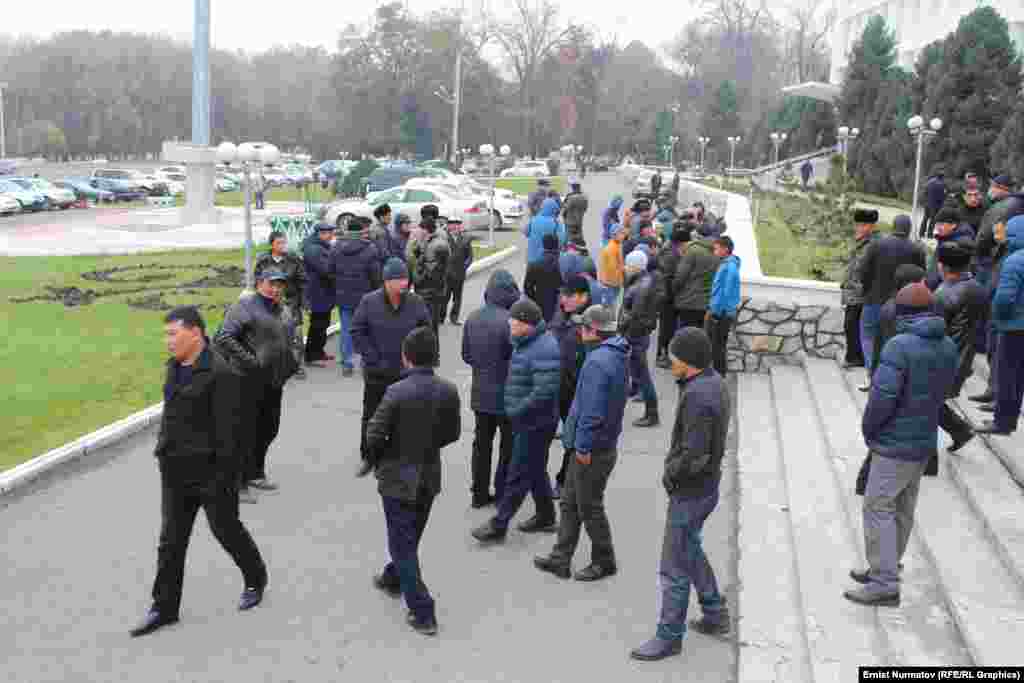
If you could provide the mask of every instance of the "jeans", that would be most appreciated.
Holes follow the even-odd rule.
[[[351,324],[355,309],[339,306],[340,323],[339,344],[339,363],[346,368],[353,368],[353,343],[351,333]]]
[[[734,322],[734,318],[728,317],[720,317],[711,316],[705,324],[705,330],[711,345],[713,366],[718,374],[725,378],[728,367],[727,345],[730,331]]]
[[[635,384],[637,391],[648,405],[657,403],[657,395],[651,375],[648,362],[648,351],[651,339],[651,334],[640,337],[632,337],[628,339],[630,345],[629,362],[629,373],[631,381]]]
[[[262,210],[265,208],[264,201],[264,191],[255,191],[255,210]]]
[[[997,427],[1009,430],[1016,430],[1024,397],[1024,332],[1000,332],[997,344],[997,358],[998,376],[995,387],[996,395],[994,422]]]
[[[865,359],[865,366],[869,374],[872,369],[873,355],[871,352],[874,347],[875,339],[879,332],[879,323],[880,319],[881,305],[873,304],[863,304],[861,312],[859,334],[861,349],[863,350]]]
[[[391,560],[383,570],[382,578],[385,583],[399,586],[410,611],[420,620],[431,620],[435,618],[435,603],[423,579],[418,557],[418,548],[428,520],[433,501],[433,496],[423,495],[414,502],[386,496],[381,497],[387,527],[388,547]]]
[[[368,424],[379,406],[389,386],[400,379],[400,375],[397,371],[394,375],[388,375],[371,371],[364,370],[364,384],[363,409],[361,423],[360,451],[362,459],[367,460],[366,436]]]
[[[558,531],[558,538],[550,558],[567,565],[571,560],[579,543],[581,526],[585,527],[591,542],[591,563],[606,568],[615,567],[616,563],[609,522],[605,511],[604,496],[608,480],[617,460],[617,450],[613,449],[591,452],[591,465],[581,465],[574,457],[570,460],[565,487],[560,500],[561,518]]]
[[[217,489],[212,486],[213,482],[187,483],[173,480],[161,472],[161,529],[159,537],[157,571],[152,591],[154,606],[165,616],[177,616],[181,602],[186,552],[197,513],[200,507],[204,509],[211,531],[218,542],[232,558],[243,574],[245,588],[263,588],[267,582],[266,567],[253,539],[240,520],[237,489]]]
[[[310,322],[305,347],[305,360],[308,362],[315,362],[323,359],[325,355],[325,347],[327,340],[327,329],[330,324],[330,319],[331,313],[329,311],[321,313],[310,313]]]
[[[513,436],[510,424],[506,417],[477,411],[473,444],[471,471],[472,480],[471,492],[474,499],[481,500],[487,497],[490,491],[491,466],[495,433],[500,429],[499,456],[494,478],[495,499],[500,500],[503,496],[509,464],[512,458],[513,448]]]
[[[681,639],[685,634],[691,583],[696,588],[700,605],[707,620],[713,624],[722,618],[723,602],[714,572],[702,547],[702,527],[719,502],[719,492],[716,487],[714,493],[698,498],[686,498],[679,496],[671,496],[669,502],[659,572],[661,587],[661,608],[657,633],[658,637],[667,640]]]
[[[864,351],[861,346],[860,329],[860,320],[863,307],[859,304],[845,305],[844,316],[844,328],[846,348],[845,362],[850,365],[865,365],[866,361]]]
[[[251,447],[243,465],[242,484],[266,477],[266,457],[270,446],[276,438],[280,426],[283,392],[282,388],[277,388],[258,380],[250,380],[247,387],[248,395],[243,397],[243,401],[248,403],[250,412],[248,421],[242,424],[249,425]]]
[[[926,463],[888,458],[873,452],[863,504],[863,523],[866,552],[869,568],[868,590],[882,594],[899,593],[899,579],[898,566],[905,552],[912,529],[920,482]]]
[[[528,494],[532,494],[537,515],[543,519],[554,520],[556,516],[551,486],[547,471],[548,451],[556,429],[553,427],[527,431],[517,431],[514,436],[513,452],[503,493],[493,523],[499,529],[505,530]]]

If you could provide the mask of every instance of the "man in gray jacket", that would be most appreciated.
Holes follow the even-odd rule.
[[[239,498],[241,502],[253,503],[257,500],[249,487],[271,492],[279,487],[266,477],[266,454],[279,429],[280,423],[283,386],[297,368],[282,310],[281,300],[288,276],[276,269],[265,269],[258,274],[257,292],[245,295],[230,307],[214,340],[215,345],[233,367],[244,376],[242,410],[248,438],[244,448]]]
[[[672,371],[680,387],[674,426],[662,482],[669,496],[669,501],[659,575],[662,593],[661,612],[655,636],[630,653],[635,660],[653,661],[680,654],[685,631],[691,583],[696,590],[704,616],[690,623],[692,627],[703,634],[722,634],[730,629],[730,621],[724,599],[720,593],[714,571],[703,550],[701,536],[703,525],[718,504],[722,462],[729,428],[731,407],[727,385],[711,366],[712,352],[710,341],[702,329],[690,327],[680,330],[670,344]]]
[[[582,192],[581,186],[578,180],[574,178],[570,182],[570,192],[565,198],[562,209],[562,215],[566,228],[569,241],[577,242],[585,246],[585,240],[583,232],[583,220],[589,204],[587,197]]]

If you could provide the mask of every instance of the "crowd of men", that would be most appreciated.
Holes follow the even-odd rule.
[[[1003,174],[992,179],[985,198],[979,177],[969,173],[955,191],[948,191],[942,172],[937,172],[926,185],[926,211],[918,236],[934,237],[935,251],[929,256],[923,243],[911,241],[912,221],[906,214],[895,217],[891,234],[880,238],[875,232],[879,217],[876,210],[857,210],[854,215],[855,238],[842,288],[846,334],[845,368],[865,367],[870,380],[859,388],[870,394],[861,430],[870,451],[861,468],[857,493],[864,495],[864,531],[869,569],[849,572],[860,587],[843,593],[851,601],[874,606],[899,606],[899,573],[912,526],[921,476],[938,474],[937,436],[940,428],[952,437],[949,453],[956,453],[977,433],[1008,435],[1017,429],[1024,390],[1024,195],[1013,192],[1014,180]],[[987,353],[990,372],[987,390],[969,398],[994,417],[975,429],[946,403],[957,396],[972,373],[977,353]]]
[[[501,542],[528,493],[534,499],[534,514],[516,527],[523,533],[558,532],[552,553],[534,559],[537,569],[580,581],[598,581],[618,572],[603,492],[615,466],[626,406],[631,395],[646,405],[639,427],[659,425],[657,397],[646,356],[658,326],[658,362],[678,380],[680,397],[662,483],[670,498],[661,566],[662,611],[655,637],[631,652],[636,659],[658,659],[681,652],[690,585],[696,586],[704,615],[692,627],[715,635],[729,630],[729,615],[700,542],[700,529],[716,506],[729,418],[725,342],[739,303],[739,262],[728,239],[697,205],[677,216],[669,196],[640,200],[620,218],[618,197],[604,214],[607,239],[595,264],[581,230],[589,202],[575,178],[565,201],[545,188],[525,228],[528,264],[522,287],[506,269],[495,270],[487,282],[483,306],[472,312],[463,329],[461,356],[474,372],[470,401],[476,420],[472,457],[471,506],[496,508],[494,517],[471,533],[482,544]],[[427,635],[437,632],[436,608],[420,568],[418,550],[441,480],[441,449],[460,438],[460,398],[455,386],[435,374],[440,362],[438,329],[446,317],[458,326],[463,285],[472,257],[472,244],[456,220],[439,227],[437,207],[424,207],[417,225],[383,205],[372,220],[355,218],[341,231],[323,224],[301,246],[302,257],[289,253],[282,233],[270,234],[270,251],[255,264],[256,289],[231,306],[219,331],[210,338],[195,307],[174,308],[165,319],[170,358],[165,383],[166,404],[156,453],[161,470],[163,515],[152,607],[131,634],[144,635],[178,620],[186,549],[197,509],[204,507],[215,535],[241,569],[246,585],[238,607],[248,610],[261,602],[269,578],[260,553],[238,516],[238,505],[279,488],[268,476],[267,452],[279,429],[284,383],[335,358],[326,352],[326,332],[334,307],[340,316],[339,363],[343,377],[354,375],[354,355],[362,356],[363,398],[359,477],[375,472],[386,521],[390,561],[373,580],[380,591],[405,598],[410,626]],[[589,565],[573,574],[570,565],[584,527],[593,542]],[[549,449],[560,427],[563,458],[553,486],[548,474]],[[492,476],[493,442],[498,435],[500,453]],[[309,332],[302,342],[303,311],[309,312]]]

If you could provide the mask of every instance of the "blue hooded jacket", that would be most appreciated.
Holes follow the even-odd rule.
[[[717,317],[735,317],[740,301],[740,260],[738,256],[732,254],[720,262],[714,277],[709,307],[712,314]]]
[[[536,431],[555,428],[558,422],[561,373],[561,357],[559,343],[553,335],[546,332],[546,325],[543,320],[538,323],[532,334],[510,340],[514,349],[510,362],[509,371],[504,392],[504,408],[514,430]]]
[[[631,346],[625,338],[617,336],[603,342],[588,354],[580,371],[575,396],[566,421],[563,442],[572,446],[576,451],[589,454],[596,450],[605,450],[615,447],[621,433],[627,396],[627,365]]]
[[[504,415],[504,391],[513,349],[508,327],[509,309],[520,297],[520,291],[513,276],[505,269],[498,269],[491,274],[486,287],[484,297],[484,306],[473,312],[467,320],[463,329],[462,348],[462,359],[472,368],[471,409],[477,412],[495,415]]]
[[[558,237],[560,249],[566,242],[566,234],[564,225],[558,221],[559,207],[558,202],[550,198],[544,201],[540,213],[529,221],[523,230],[523,234],[528,238],[527,255],[527,263],[533,263],[542,259],[544,254],[543,237],[547,234],[554,234]]]
[[[559,257],[559,268],[563,283],[567,282],[569,278],[584,271],[585,267],[585,258],[582,254],[565,251]]]
[[[995,328],[1000,332],[1015,331],[1024,331],[1024,214],[1012,218],[1007,222],[1006,231],[1007,236],[1006,241],[1008,255],[1002,265],[998,284],[992,302],[992,317]]]
[[[908,461],[925,462],[937,453],[937,441],[939,412],[953,384],[958,364],[958,352],[955,343],[947,336],[944,319],[932,312],[910,309],[897,319],[897,334],[884,345],[878,367],[872,378],[871,394],[862,419],[862,433],[870,450],[882,456]]]
[[[602,214],[602,246],[606,246],[611,237],[610,229],[612,225],[620,223],[621,219],[619,212],[623,203],[623,198],[616,194],[609,205]]]

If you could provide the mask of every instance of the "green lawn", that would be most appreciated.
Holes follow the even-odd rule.
[[[536,178],[516,177],[511,178],[498,178],[496,181],[496,187],[513,191],[517,194],[527,195],[537,188],[537,182]],[[554,176],[550,178],[551,186],[561,194],[564,195],[567,188],[565,176]]]
[[[242,274],[243,252],[236,249],[116,256],[38,257],[0,257],[0,284],[6,296],[0,301],[0,322],[5,331],[0,340],[0,385],[7,388],[6,400],[0,403],[0,421],[7,425],[0,438],[0,472],[161,400],[162,367],[167,357],[162,332],[162,306],[195,303],[200,305],[211,334],[220,326],[225,306],[238,299]],[[50,288],[72,288],[100,295],[87,305],[66,306]],[[115,268],[131,269],[110,274],[105,282],[82,276]],[[474,245],[477,259],[499,250]],[[13,300],[36,297],[45,299],[19,303]],[[233,266],[236,270],[217,272]]]

